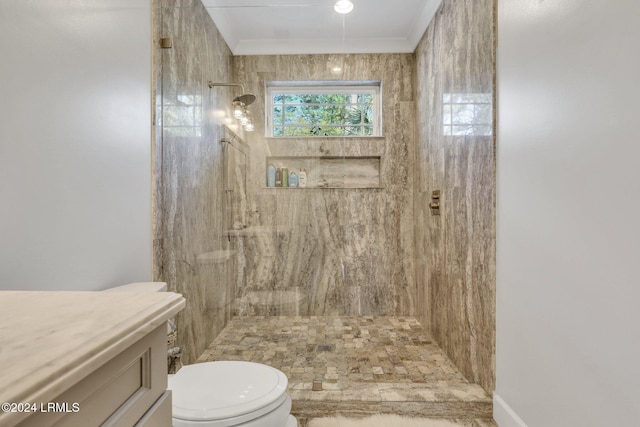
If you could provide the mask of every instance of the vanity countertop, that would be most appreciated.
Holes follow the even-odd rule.
[[[176,315],[185,305],[185,300],[181,295],[169,292],[136,292],[125,295],[119,292],[51,292],[29,291],[0,291],[0,402],[31,403],[49,402],[107,361]],[[0,412],[0,425],[6,422],[10,425],[29,414]]]

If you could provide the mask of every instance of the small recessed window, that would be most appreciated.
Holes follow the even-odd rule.
[[[447,93],[443,95],[443,110],[442,114],[443,124],[443,134],[447,136],[461,136],[465,135],[482,136],[488,136],[492,135],[493,124],[492,115],[493,117],[492,98],[491,93],[473,93],[469,94],[459,93]]]
[[[266,110],[267,136],[276,137],[311,137],[320,136],[337,137],[380,136],[380,82],[268,82],[266,92]]]

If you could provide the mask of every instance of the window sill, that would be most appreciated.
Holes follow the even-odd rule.
[[[386,138],[385,136],[276,136],[278,137],[270,136],[265,136],[265,139],[272,140],[290,140],[294,139],[313,140],[322,140],[351,139],[368,139],[366,140],[374,139],[378,139],[382,140]]]

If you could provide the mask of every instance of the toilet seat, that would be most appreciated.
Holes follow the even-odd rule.
[[[168,389],[173,390],[173,418],[174,426],[189,425],[204,423],[208,426],[230,426],[245,423],[275,411],[284,411],[289,414],[291,402],[286,392],[288,381],[286,376],[280,371],[269,366],[250,362],[223,361],[195,364],[185,366],[169,379]]]

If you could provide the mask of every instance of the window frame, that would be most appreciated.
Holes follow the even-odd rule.
[[[265,137],[270,138],[368,138],[382,136],[382,89],[380,81],[270,81],[265,83]],[[353,95],[368,94],[374,96],[371,104],[373,108],[372,121],[372,135],[366,135],[274,135],[274,118],[273,113],[274,109],[273,96],[280,93],[285,94],[349,94]]]

